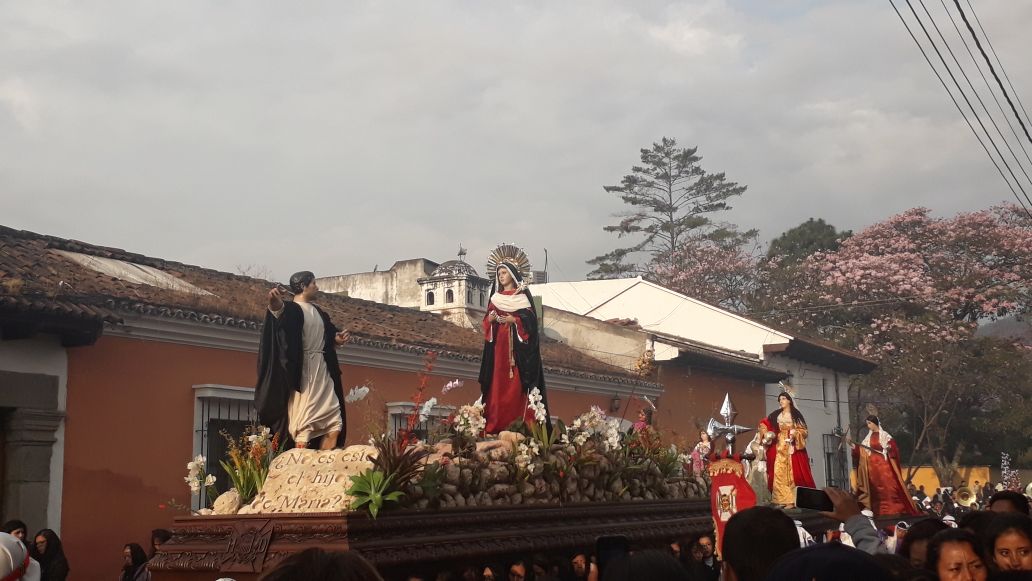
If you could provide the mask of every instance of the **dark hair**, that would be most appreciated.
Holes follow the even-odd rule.
[[[985,540],[985,548],[991,559],[995,553],[995,544],[999,537],[1007,533],[1014,532],[1021,534],[1032,542],[1032,519],[1026,516],[1015,513],[997,513],[995,517],[980,537]]]
[[[790,406],[790,413],[793,420],[803,426],[807,426],[804,417],[794,404],[794,399],[786,392],[782,392],[777,397],[779,402],[781,397],[785,397],[789,400]],[[778,417],[781,412],[779,407],[768,415],[768,420],[772,427],[773,431],[777,432],[781,430],[778,423]]]
[[[868,415],[865,421],[874,423],[875,425],[880,426],[880,419],[875,415]]]
[[[52,529],[41,529],[32,539],[41,536],[45,538],[47,543],[45,551],[40,553],[34,542],[28,544],[33,558],[37,560],[44,572],[52,565],[59,565],[63,562],[67,568],[67,559],[64,553],[62,543],[57,534]]]
[[[947,530],[950,527],[940,520],[933,518],[925,518],[915,522],[910,526],[897,549],[897,553],[909,560],[911,559],[910,551],[913,543],[930,539],[939,532]]]
[[[147,560],[147,556],[142,547],[136,543],[128,543],[123,547],[129,549],[130,553],[130,563],[125,564],[120,578],[123,581],[133,581],[137,572],[141,566],[146,566]]]
[[[1006,501],[1010,501],[1019,512],[1027,516],[1030,514],[1030,507],[1028,498],[1022,494],[1011,490],[1002,490],[994,493],[990,498],[987,506],[991,509],[993,503],[1001,500]]]
[[[802,579],[817,581],[891,581],[890,573],[870,555],[864,552],[839,543],[824,543],[792,551],[784,556],[774,565],[766,579],[773,581],[796,581]]]
[[[937,572],[939,559],[941,555],[943,545],[949,543],[965,543],[969,545],[974,553],[986,564],[986,557],[982,547],[974,533],[964,529],[953,529],[951,528],[935,534],[929,542],[928,549],[928,556],[925,564],[925,568],[933,572]]]
[[[384,581],[373,566],[356,552],[329,552],[314,547],[290,556],[282,561],[274,568],[261,576],[259,581],[292,581],[302,579],[309,581]]]
[[[927,575],[927,571],[913,567],[908,560],[899,555],[886,553],[875,553],[872,557],[882,568],[886,570],[893,579],[911,581],[924,580],[935,581],[935,577]]]
[[[973,532],[979,538],[983,538],[985,532],[988,527],[1000,514],[985,510],[979,510],[970,512],[963,515],[957,520],[958,528],[969,530]]]
[[[671,555],[665,552],[657,550],[646,550],[637,552],[613,562],[604,572],[602,576],[602,581],[629,581],[641,579],[649,579],[677,581],[691,581],[691,577],[688,571]]]
[[[159,528],[151,530],[151,540],[148,555],[152,558],[156,555],[155,540],[160,544],[168,542],[172,537],[172,532],[166,529]]]
[[[765,578],[773,565],[780,557],[798,548],[800,544],[796,527],[792,519],[779,510],[764,506],[755,506],[735,513],[725,525],[722,544],[722,559],[734,572],[739,581],[759,581]]]
[[[0,532],[3,532],[11,534],[16,530],[20,529],[24,530],[26,535],[28,535],[28,528],[26,524],[22,521],[17,519],[13,519],[4,523],[0,528]]]
[[[289,289],[296,294],[300,293],[310,284],[315,280],[315,275],[310,271],[300,271],[295,273],[290,277],[289,284]]]

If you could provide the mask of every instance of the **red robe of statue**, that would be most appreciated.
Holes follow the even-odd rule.
[[[528,342],[530,336],[524,326],[522,320],[518,315],[514,324],[492,323],[486,315],[482,323],[485,341],[492,344],[494,353],[490,387],[487,391],[485,402],[486,433],[495,434],[505,429],[513,422],[521,417],[528,422],[534,421],[533,412],[528,409],[528,394],[524,391],[519,370],[516,363],[514,348],[514,341]],[[487,307],[488,313],[495,312],[500,316],[513,315],[496,307],[492,301]],[[516,290],[508,291],[498,291],[506,295],[516,294]]]
[[[884,433],[886,442],[882,442],[882,432],[871,432],[862,443],[872,449],[870,451],[858,445],[853,445],[853,459],[857,472],[857,487],[858,499],[861,505],[873,511],[876,516],[891,515],[916,515],[920,514],[907,493],[900,469],[898,446],[893,438]]]
[[[816,488],[810,467],[808,454],[805,447],[807,432],[806,426],[797,422],[783,425],[773,425],[767,417],[760,422],[760,436],[773,432],[773,440],[767,448],[766,453],[768,488],[772,493],[772,499],[775,504],[794,505],[794,487],[799,486]],[[795,438],[789,437],[789,432],[792,428],[796,431]]]

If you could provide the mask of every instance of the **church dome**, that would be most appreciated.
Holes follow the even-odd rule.
[[[451,260],[445,262],[440,265],[432,272],[431,277],[459,277],[468,276],[479,277],[477,271],[469,264],[463,261],[457,260]]]

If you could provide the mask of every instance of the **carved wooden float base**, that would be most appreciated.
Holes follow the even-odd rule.
[[[480,563],[518,554],[591,548],[598,536],[624,535],[636,546],[659,545],[680,537],[712,527],[708,502],[679,500],[581,504],[560,506],[542,505],[392,512],[383,514],[375,520],[362,513],[326,513],[182,517],[175,519],[172,539],[161,547],[151,566],[153,581],[211,580],[221,575],[241,581],[251,580],[287,556],[309,548],[358,551],[387,577],[428,564]]]
[[[153,581],[211,581],[219,577],[230,577],[239,581],[253,580],[287,556],[312,547],[341,551],[357,551],[374,564],[388,580],[420,567],[439,567],[506,560],[517,555],[591,549],[599,536],[625,535],[635,547],[662,546],[673,540],[713,528],[708,501],[669,500],[568,505],[541,505],[390,512],[374,520],[363,513],[319,513],[181,517],[176,519],[171,540],[162,546],[151,564]],[[814,513],[791,515],[815,534],[838,526]]]

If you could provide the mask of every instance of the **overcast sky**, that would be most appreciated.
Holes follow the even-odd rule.
[[[225,270],[255,264],[281,280],[297,269],[312,269],[319,276],[386,268],[396,260],[420,256],[441,261],[453,258],[460,242],[470,250],[469,261],[480,269],[495,242],[515,242],[526,248],[539,269],[547,247],[553,280],[580,279],[590,268],[583,262],[616,246],[619,240],[601,229],[623,205],[601,186],[617,183],[638,159],[638,150],[665,135],[698,147],[705,166],[749,187],[726,218],[770,238],[812,216],[843,228],[857,229],[913,206],[928,206],[942,216],[1014,199],[931,73],[888,2],[775,0],[669,2],[649,1],[361,2],[203,1],[127,2],[0,2],[0,224]],[[1032,105],[1031,1],[972,0],[1019,93]],[[926,0],[949,36],[957,38],[938,0]]]

